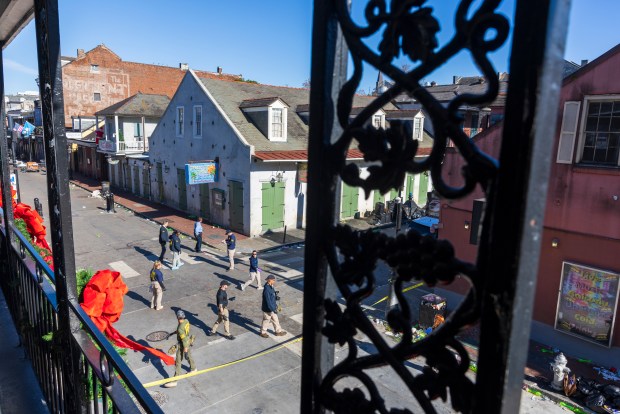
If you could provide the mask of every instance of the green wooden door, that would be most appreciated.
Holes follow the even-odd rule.
[[[359,189],[356,187],[352,187],[343,182],[342,185],[342,197],[341,218],[348,218],[353,217],[358,210]]]
[[[139,196],[140,194],[140,170],[138,166],[134,166],[133,169],[133,182],[134,180],[133,187],[133,193]]]
[[[429,179],[428,175],[424,173],[423,173],[419,175],[419,180],[418,197],[417,204],[421,206],[425,205],[427,201],[427,195]]]
[[[205,183],[200,185],[200,215],[206,219],[210,220],[210,204],[209,189],[209,185]]]
[[[179,209],[183,211],[187,210],[187,195],[185,179],[185,174],[184,169],[177,169],[178,196]]]
[[[405,189],[406,187],[406,192],[403,196],[405,200],[405,201],[409,199],[409,194],[412,194],[413,197],[415,197],[414,192],[415,182],[415,178],[416,176],[412,174],[407,174],[406,177],[406,184]]]
[[[397,196],[398,198],[398,190],[392,189],[391,188],[389,195],[390,193],[390,200],[394,200]]]
[[[236,181],[229,181],[229,188],[230,224],[230,228],[239,232],[243,232],[243,212],[244,208],[243,201],[243,183]]]
[[[159,199],[160,202],[165,202],[164,189],[163,172],[162,163],[158,162],[157,165],[157,180]]]
[[[373,210],[376,205],[376,203],[381,202],[385,203],[385,196],[382,194],[381,194],[379,190],[374,190],[373,193]]]
[[[272,185],[271,183],[262,183],[262,231],[265,231],[284,227],[284,197],[285,183],[281,182],[277,182]]]

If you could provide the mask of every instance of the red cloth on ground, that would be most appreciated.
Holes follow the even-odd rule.
[[[120,273],[107,269],[97,271],[93,276],[84,289],[83,294],[83,299],[81,305],[84,310],[91,318],[97,327],[116,345],[120,347],[132,349],[136,351],[146,351],[158,357],[168,365],[173,365],[175,362],[174,358],[156,349],[144,346],[129,339],[120,334],[111,324],[119,320],[124,306],[123,297],[129,290],[123,281]]]

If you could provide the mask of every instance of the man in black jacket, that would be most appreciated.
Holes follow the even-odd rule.
[[[222,280],[220,283],[220,287],[216,295],[216,299],[218,311],[218,318],[210,332],[207,333],[207,337],[213,335],[216,333],[220,323],[224,322],[224,327],[225,337],[230,340],[234,340],[236,338],[230,334],[229,318],[228,303],[228,298],[226,290],[230,284],[228,281]]]
[[[170,248],[173,254],[173,258],[171,270],[177,270],[181,266],[185,264],[180,260],[181,248],[181,242],[179,236],[179,231],[175,229],[170,237],[171,244]]]
[[[168,243],[169,237],[168,231],[167,229],[168,223],[167,219],[166,221],[164,221],[160,227],[159,232],[159,242],[161,246],[161,252],[158,260],[163,263],[164,256],[166,251],[166,243]]]
[[[266,279],[266,281],[263,292],[262,305],[263,317],[260,336],[264,338],[268,338],[267,327],[271,321],[274,328],[275,336],[282,336],[286,334],[281,328],[277,314],[277,296],[274,288],[275,280],[275,276],[269,275]]]

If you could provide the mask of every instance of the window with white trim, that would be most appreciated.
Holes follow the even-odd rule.
[[[413,123],[413,139],[416,140],[421,140],[423,139],[422,134],[422,118],[418,117],[415,117]]]
[[[372,123],[374,128],[379,129],[382,127],[382,116],[380,115],[374,115],[373,117],[373,121]]]
[[[142,126],[141,122],[136,122],[138,123],[134,123],[134,137],[136,138],[140,138],[142,135]]]
[[[193,133],[194,137],[202,137],[202,106],[193,106],[194,111],[193,112]]]
[[[182,137],[184,134],[184,107],[180,106],[181,107],[177,107],[176,118],[176,133],[177,137]]]
[[[283,124],[283,108],[272,108],[272,138],[282,138],[283,136],[284,125]]]
[[[586,100],[581,139],[582,144],[580,162],[587,164],[618,166],[620,161],[619,157],[620,139],[620,96],[615,100]]]

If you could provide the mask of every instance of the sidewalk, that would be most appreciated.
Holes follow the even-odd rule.
[[[115,204],[130,210],[140,216],[160,224],[167,220],[170,228],[177,229],[182,234],[193,239],[193,232],[195,219],[186,213],[163,204],[140,197],[115,187],[113,191]],[[235,232],[237,240],[237,251],[241,253],[249,253],[253,250],[262,250],[279,246],[281,242],[260,237],[252,238]],[[225,252],[225,244],[220,242],[225,238],[225,228],[203,221],[203,244],[217,250]],[[91,178],[85,177],[77,173],[73,173],[73,179],[69,180],[74,185],[90,192],[101,189],[101,182]]]
[[[50,413],[44,397],[29,359],[26,358],[24,347],[18,346],[20,342],[2,290],[0,290],[0,335],[1,339],[0,344],[0,389],[0,414],[13,414],[30,413],[35,414]]]

